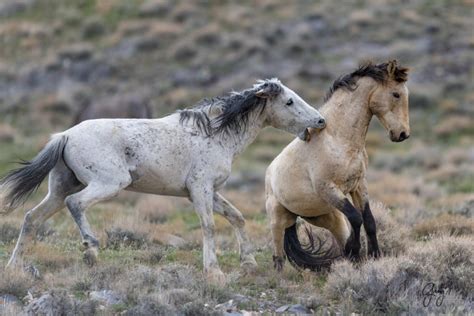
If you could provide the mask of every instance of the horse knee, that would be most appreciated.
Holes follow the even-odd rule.
[[[77,218],[82,212],[81,202],[77,200],[74,196],[70,196],[65,199],[65,203],[72,216],[75,218]]]
[[[245,225],[245,220],[242,214],[235,214],[237,215],[233,216],[233,220],[235,224],[238,228],[243,228]]]
[[[34,215],[32,209],[25,214],[21,232],[24,234],[28,235],[34,233],[35,231]]]

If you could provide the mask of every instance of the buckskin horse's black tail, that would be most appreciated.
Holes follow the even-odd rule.
[[[0,214],[7,214],[13,211],[33,193],[40,185],[44,179],[55,166],[62,156],[64,148],[67,142],[67,137],[63,135],[53,138],[39,153],[39,154],[30,161],[20,162],[24,166],[10,171],[5,177],[0,180]]]
[[[334,260],[341,257],[339,246],[337,244],[332,237],[332,244],[324,248],[326,242],[317,237],[318,241],[316,245],[312,232],[308,227],[304,227],[308,238],[308,244],[303,246],[298,238],[297,225],[296,223],[285,230],[284,241],[284,249],[289,262],[296,268],[301,269],[308,269],[314,271],[319,271],[324,268],[328,268]]]

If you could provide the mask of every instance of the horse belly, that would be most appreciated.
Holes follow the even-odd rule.
[[[138,171],[134,170],[130,171],[132,178],[132,182],[126,190],[138,192],[162,195],[183,196],[188,196],[188,191],[185,184],[186,178],[186,173],[176,168],[162,168],[160,169],[147,169]]]

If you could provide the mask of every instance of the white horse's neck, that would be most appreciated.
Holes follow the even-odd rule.
[[[373,116],[369,108],[369,96],[374,87],[375,81],[369,78],[360,78],[357,83],[357,89],[354,91],[349,91],[342,89],[335,91],[329,101],[324,104],[320,111],[325,118],[328,124],[325,130],[334,137],[338,139],[342,142],[346,142],[350,147],[362,149],[365,148],[365,139],[372,116]]]
[[[220,136],[222,141],[221,143],[224,147],[228,148],[233,157],[234,158],[245,150],[247,146],[251,144],[256,138],[261,130],[266,126],[265,121],[265,115],[258,110],[256,110],[249,116],[247,128],[241,130],[240,133],[223,134]]]

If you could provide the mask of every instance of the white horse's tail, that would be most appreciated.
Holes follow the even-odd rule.
[[[35,191],[36,191],[44,179],[55,166],[60,158],[62,157],[64,148],[67,142],[67,136],[63,135],[57,135],[39,152],[39,154],[30,161],[20,162],[24,166],[10,171],[5,177],[0,180],[0,214],[7,214],[13,211],[19,206]]]

